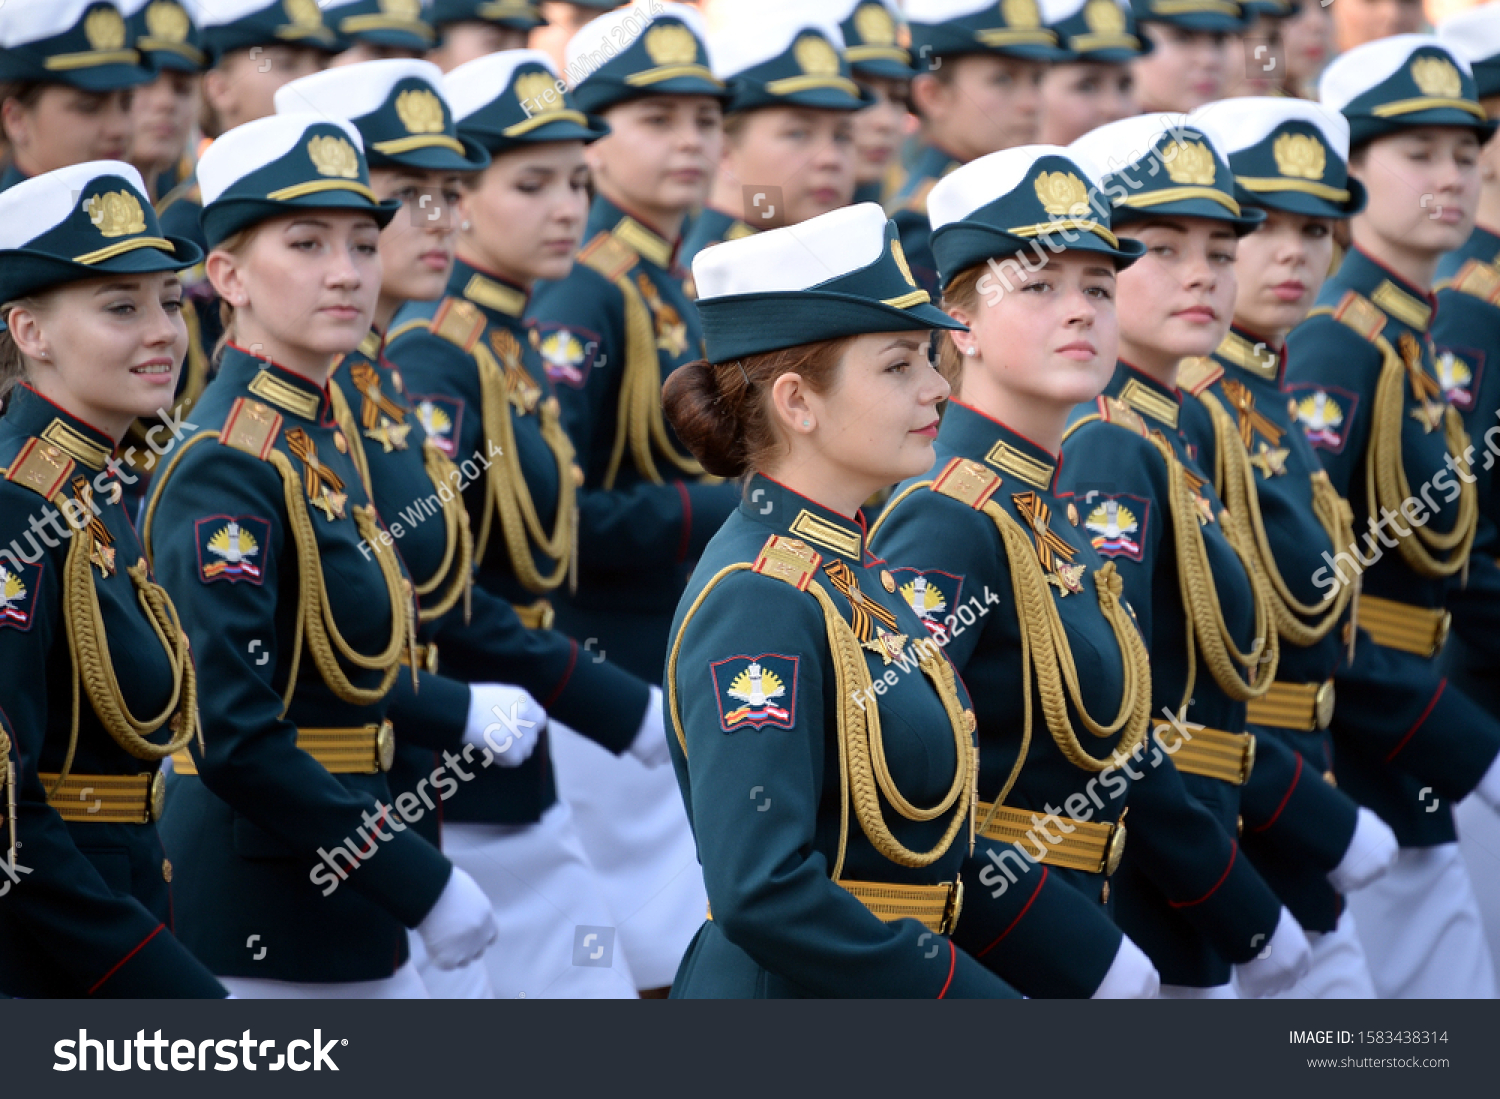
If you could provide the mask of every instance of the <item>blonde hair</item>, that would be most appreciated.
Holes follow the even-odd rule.
[[[16,384],[25,380],[27,376],[25,357],[16,343],[8,325],[12,310],[21,306],[34,311],[41,308],[41,304],[36,298],[15,299],[0,306],[0,318],[4,319],[7,327],[0,331],[0,399],[5,398]]]
[[[961,272],[943,293],[941,303],[944,310],[959,309],[971,315],[979,308],[980,300],[977,284],[986,269],[980,266],[973,266]],[[952,398],[960,397],[964,367],[964,357],[954,340],[952,331],[944,330],[938,333],[938,350],[936,368],[950,385]]]
[[[210,360],[217,365],[221,358],[224,350],[235,338],[235,309],[230,303],[220,298],[218,303],[222,332],[211,353]],[[259,229],[259,225],[236,231],[209,251],[211,252],[224,252],[240,260]]]

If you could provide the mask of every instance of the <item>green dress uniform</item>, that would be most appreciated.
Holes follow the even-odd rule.
[[[856,0],[839,25],[845,44],[844,53],[857,83],[868,83],[864,78],[876,78],[888,81],[900,81],[905,88],[917,73],[912,63],[911,52],[900,44],[903,16],[896,6],[883,0]],[[887,166],[882,178],[856,185],[852,203],[872,202],[882,206],[895,195],[905,178],[898,154]]]
[[[685,452],[663,419],[658,398],[662,381],[680,365],[703,357],[702,329],[686,288],[687,274],[676,262],[674,245],[600,195],[593,202],[577,262],[567,279],[537,285],[530,304],[546,374],[553,384],[585,478],[578,492],[578,591],[556,598],[557,626],[572,637],[598,639],[593,645],[631,672],[654,683],[664,659],[671,613],[693,563],[734,505],[735,489],[705,476],[696,460]]]
[[[1282,383],[1286,355],[1273,353],[1244,329],[1232,329],[1212,359],[1190,360],[1179,367],[1179,388],[1197,400],[1183,399],[1181,428],[1198,452],[1200,469],[1215,471],[1215,490],[1232,501],[1233,520],[1246,524],[1246,543],[1257,546],[1256,558],[1268,582],[1280,643],[1277,677],[1265,696],[1247,701],[1247,718],[1261,747],[1277,740],[1287,751],[1261,753],[1243,794],[1244,851],[1306,931],[1333,931],[1345,905],[1326,875],[1339,864],[1356,830],[1357,805],[1335,789],[1333,740],[1328,728],[1334,714],[1335,676],[1343,661],[1351,588],[1329,592],[1314,585],[1312,577],[1322,565],[1324,552],[1332,553],[1351,539],[1349,505],[1338,497],[1300,426]],[[1346,705],[1357,713],[1367,705],[1358,690]],[[1247,462],[1255,495],[1247,491]]]
[[[225,991],[173,933],[173,870],[157,831],[165,793],[158,763],[195,734],[199,681],[175,607],[152,573],[123,501],[126,472],[112,455],[116,440],[21,382],[8,392],[0,425],[0,996],[220,997]],[[171,272],[202,257],[190,241],[163,236],[135,168],[116,162],[71,166],[21,184],[0,197],[0,219],[33,235],[0,251],[0,297],[9,302],[85,280]]]
[[[1455,841],[1450,805],[1472,791],[1500,753],[1500,725],[1441,674],[1438,658],[1450,624],[1444,604],[1450,579],[1465,567],[1475,528],[1478,494],[1464,454],[1468,444],[1459,413],[1447,403],[1433,369],[1430,326],[1432,299],[1354,248],[1322,289],[1318,308],[1288,338],[1287,390],[1298,405],[1298,420],[1337,489],[1353,505],[1356,542],[1331,558],[1313,578],[1321,587],[1357,577],[1362,586],[1355,612],[1362,634],[1351,665],[1337,680],[1352,679],[1333,724],[1339,787],[1375,811],[1393,828],[1403,847],[1425,847]]]
[[[927,197],[934,185],[962,165],[962,161],[931,144],[923,143],[918,150],[903,184],[885,206],[900,230],[903,247],[918,283],[930,292],[936,289],[938,280],[937,264],[932,254],[929,240],[931,231],[927,208]]]
[[[0,631],[0,811],[0,858],[0,994],[18,997],[220,997],[225,991],[173,933],[173,874],[155,825],[162,809],[163,786],[155,762],[193,733],[196,686],[193,665],[171,604],[145,565],[143,551],[123,505],[112,440],[23,385],[11,391],[0,430]],[[88,516],[83,529],[68,529],[58,517]]]
[[[724,109],[726,120],[774,107],[847,114],[859,111],[874,103],[874,97],[855,83],[849,57],[844,53],[841,32],[818,14],[767,20],[764,13],[745,7],[723,21],[709,40],[717,74],[734,92]],[[743,219],[710,205],[685,229],[677,260],[686,267],[703,248],[756,231],[776,215],[774,194],[754,192],[756,181],[746,180]],[[890,19],[878,1],[871,6]]]

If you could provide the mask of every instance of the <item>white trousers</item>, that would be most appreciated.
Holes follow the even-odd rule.
[[[611,909],[616,913],[622,946],[639,989],[670,986],[686,948],[703,923],[707,900],[695,844],[672,766],[648,768],[629,755],[617,757],[555,720],[549,726],[559,794],[573,810],[585,851],[598,873]]]
[[[1205,987],[1181,986],[1165,984],[1160,986],[1159,998],[1179,1000],[1235,999],[1239,997],[1233,982],[1224,985]]]
[[[1500,983],[1500,815],[1476,796],[1469,796],[1455,807],[1460,846],[1482,917],[1492,958],[1496,963],[1497,983]]]
[[[1495,973],[1477,901],[1457,843],[1423,848],[1401,848],[1391,869],[1383,877],[1348,898],[1364,949],[1376,994],[1381,998],[1496,998]]]
[[[1307,933],[1312,955],[1312,964],[1308,973],[1291,990],[1268,998],[1283,999],[1369,999],[1375,997],[1375,989],[1353,915],[1346,906],[1335,929],[1326,933]]]
[[[636,985],[626,958],[616,943],[617,924],[576,833],[567,803],[559,801],[536,824],[519,826],[448,823],[443,826],[443,851],[453,862],[471,875],[491,900],[501,934],[483,958],[496,998],[636,998]],[[460,971],[444,972],[429,963],[421,973],[433,998],[464,998],[473,995],[472,982]]]
[[[376,980],[332,983],[298,982],[258,978],[219,977],[220,982],[235,996],[242,999],[429,999],[427,990],[413,963],[409,960],[390,977]]]

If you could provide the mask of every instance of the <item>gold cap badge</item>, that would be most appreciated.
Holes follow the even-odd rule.
[[[443,107],[437,95],[425,89],[410,89],[397,96],[395,107],[399,118],[409,133],[420,134],[442,133],[445,129]]]
[[[283,0],[283,8],[290,22],[301,29],[318,28],[323,26],[322,14],[315,0]]]
[[[1001,0],[1000,12],[1008,28],[1026,29],[1041,27],[1041,18],[1036,0]]]
[[[1411,66],[1412,79],[1425,96],[1440,98],[1456,98],[1462,95],[1462,81],[1458,71],[1447,59],[1430,56],[1414,59]]]
[[[155,0],[145,11],[145,22],[150,36],[171,43],[181,44],[187,40],[191,27],[189,16],[175,0]]]
[[[385,14],[409,21],[418,21],[421,16],[421,0],[379,0],[379,7]]]
[[[1089,0],[1084,10],[1084,20],[1090,31],[1097,35],[1117,35],[1124,32],[1126,25],[1125,14],[1114,0]]]
[[[654,63],[660,65],[691,64],[697,59],[698,43],[692,32],[682,25],[673,23],[654,27],[645,36],[645,49]]]
[[[544,72],[535,72],[521,75],[515,80],[514,91],[517,99],[529,117],[565,109],[565,102],[556,77]]]
[[[1273,144],[1273,152],[1279,171],[1283,176],[1313,180],[1322,180],[1326,169],[1326,150],[1318,139],[1310,135],[1285,133]]]
[[[820,35],[811,34],[798,39],[793,50],[796,61],[804,73],[817,76],[830,76],[838,74],[839,62],[838,54],[830,43]]]
[[[83,203],[83,209],[99,232],[107,239],[146,232],[146,227],[143,208],[134,195],[126,190],[112,193],[96,195]]]
[[[358,152],[345,138],[332,136],[314,137],[308,144],[307,151],[313,165],[320,175],[356,180],[360,176]]]
[[[862,43],[867,45],[888,46],[894,45],[896,41],[896,30],[894,22],[882,2],[864,4],[856,12],[854,18],[855,28]]]
[[[1077,216],[1088,210],[1088,191],[1083,182],[1071,172],[1041,172],[1034,184],[1037,197],[1048,214],[1054,216]]]
[[[111,7],[97,9],[87,17],[84,24],[84,32],[91,49],[95,51],[112,51],[122,49],[126,41],[126,28],[123,17],[117,10]]]
[[[1185,142],[1177,141],[1162,151],[1170,179],[1174,182],[1185,185],[1212,186],[1216,178],[1216,168],[1213,154],[1204,144],[1197,142]]]

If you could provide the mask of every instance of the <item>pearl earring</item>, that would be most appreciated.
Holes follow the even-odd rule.
[[[965,349],[965,355],[972,357],[976,354],[975,348],[971,346],[971,347]]]
[[[811,427],[811,421],[805,418],[802,422],[802,427]]]

